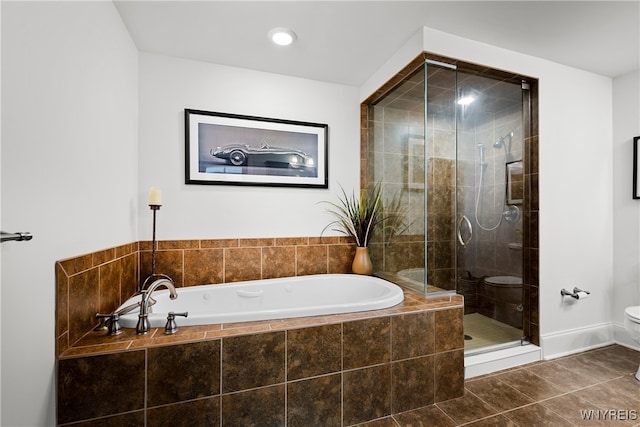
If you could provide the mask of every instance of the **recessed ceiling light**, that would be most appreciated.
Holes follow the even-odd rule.
[[[295,41],[297,37],[295,33],[291,30],[287,28],[279,27],[273,29],[268,32],[268,36],[270,40],[277,44],[282,46],[286,46],[291,44]]]

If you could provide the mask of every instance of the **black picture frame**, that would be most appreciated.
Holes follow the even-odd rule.
[[[638,147],[640,143],[640,136],[636,136],[633,140],[633,199],[640,199],[640,185],[638,172],[640,151]]]
[[[522,205],[524,200],[524,165],[522,160],[507,162],[506,165],[506,204],[511,205]]]
[[[185,184],[221,185],[235,185],[314,188],[328,188],[328,124],[323,124],[189,109],[185,109]]]

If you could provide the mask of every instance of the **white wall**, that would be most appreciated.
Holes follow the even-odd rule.
[[[140,183],[144,192],[154,185],[162,190],[163,205],[157,216],[157,239],[318,236],[330,218],[320,200],[334,200],[339,184],[348,190],[359,187],[359,104],[357,88],[150,54],[142,53],[140,57]],[[329,189],[313,189],[201,185],[186,185],[184,177],[184,108],[227,113],[329,124]],[[140,209],[140,240],[151,239],[151,212],[147,209]],[[140,205],[146,205],[146,194],[141,194]]]
[[[1,300],[2,425],[52,425],[54,421],[54,260],[150,237],[150,213],[145,207],[148,188],[153,184],[163,189],[163,206],[158,217],[158,239],[317,235],[328,219],[318,201],[332,198],[339,182],[347,189],[358,185],[359,101],[419,53],[406,49],[359,89],[148,54],[138,56],[111,2],[23,3],[2,2],[2,229],[33,231],[32,242],[3,244]],[[540,78],[541,330],[544,341],[550,343],[549,357],[587,345],[573,340],[573,330],[591,330],[611,320],[610,297],[613,283],[612,166],[611,79],[427,29],[411,42],[425,50]],[[329,124],[330,190],[184,185],[183,109],[190,108]],[[569,307],[560,303],[559,288],[576,285],[592,290],[594,297]],[[566,332],[567,347],[553,347]],[[18,307],[27,301],[30,309],[26,317]]]
[[[616,325],[616,340],[627,345],[639,345],[629,339],[624,328],[624,308],[633,305],[640,305],[640,200],[632,200],[633,136],[640,136],[640,70],[614,79],[613,92],[613,160],[614,164],[613,185],[614,229],[614,297],[612,307],[612,319]]]
[[[112,2],[2,2],[2,229],[9,231],[31,231],[35,237],[29,242],[2,243],[1,322],[2,426],[35,426],[55,424],[54,373],[54,327],[55,295],[54,264],[56,260],[137,240],[138,184],[137,52]]]
[[[537,58],[430,29],[420,31],[392,58],[362,86],[360,97],[365,98],[417,54],[416,47],[434,53],[533,77],[539,79],[540,263],[540,330],[544,356],[548,358],[609,342],[613,339],[611,325],[611,301],[613,292],[612,131],[612,84],[611,79]],[[590,289],[592,298],[573,304],[560,298],[561,287]]]

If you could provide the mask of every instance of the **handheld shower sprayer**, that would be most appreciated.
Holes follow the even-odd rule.
[[[475,203],[475,219],[476,223],[482,230],[489,231],[496,230],[501,224],[503,219],[512,222],[516,222],[520,218],[519,209],[515,206],[506,206],[506,191],[502,192],[501,211],[496,223],[491,226],[484,226],[480,221],[479,214],[485,176],[485,170],[488,165],[485,157],[484,144],[479,142],[477,146],[479,153],[480,168],[478,186]],[[493,148],[497,149],[504,148],[504,164],[508,162],[511,156],[511,148],[514,132],[512,131],[503,136],[493,143]],[[498,159],[494,159],[496,167],[498,167]]]
[[[485,148],[483,143],[478,143],[477,146],[479,150],[479,156],[480,166],[484,168],[488,165],[485,158],[485,152],[484,150]]]

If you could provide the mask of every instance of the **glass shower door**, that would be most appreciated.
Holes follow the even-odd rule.
[[[368,160],[373,172],[367,182],[382,184],[384,204],[389,215],[399,220],[383,232],[380,240],[372,243],[374,263],[379,267],[376,274],[420,292],[456,291],[455,238],[456,158],[456,71],[454,66],[427,61],[377,102],[369,108],[371,142]]]
[[[524,189],[523,168],[523,109],[521,84],[498,79],[489,75],[458,69],[457,115],[457,167],[456,238],[457,292],[465,296],[465,352],[487,351],[504,346],[519,345],[523,336],[523,221],[521,210]]]

